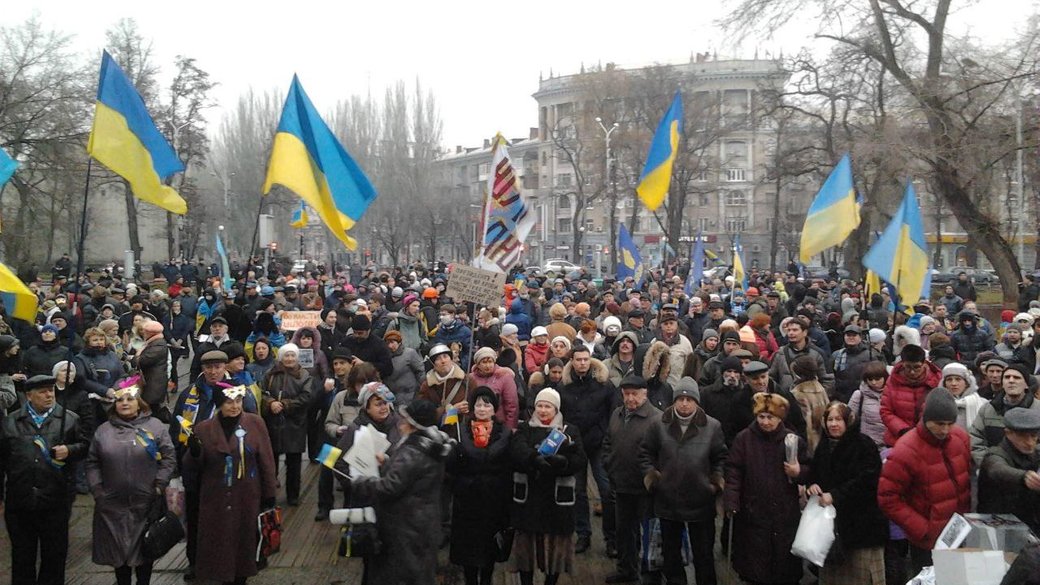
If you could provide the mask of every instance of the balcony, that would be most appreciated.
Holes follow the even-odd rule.
[[[727,182],[747,182],[751,180],[751,173],[748,169],[734,168],[725,169],[724,180]]]

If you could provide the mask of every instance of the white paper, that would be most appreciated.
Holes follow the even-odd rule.
[[[971,524],[963,516],[955,513],[951,518],[938,537],[934,546],[934,550],[945,550],[958,548],[964,541],[972,530]]]
[[[369,506],[364,508],[335,509],[330,511],[329,518],[330,524],[336,525],[368,523],[376,523],[376,518],[374,509]]]
[[[309,368],[314,367],[315,363],[314,353],[314,349],[299,349],[298,354],[298,359],[299,365],[303,368]]]
[[[384,453],[390,444],[385,435],[369,425],[366,425],[355,431],[354,442],[352,446],[344,455],[344,460],[349,464],[351,480],[361,477],[379,477],[379,465],[376,457],[376,453]]]

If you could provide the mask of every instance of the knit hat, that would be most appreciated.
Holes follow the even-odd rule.
[[[371,321],[367,315],[361,314],[357,314],[353,316],[351,323],[351,328],[355,331],[366,331],[371,329]]]
[[[622,330],[622,325],[620,319],[612,315],[607,317],[603,321],[603,327],[604,331],[609,331],[612,327],[618,331]]]
[[[290,353],[299,356],[299,350],[298,346],[292,343],[287,343],[279,348],[278,353],[278,358],[279,362],[283,361],[285,356]]]
[[[954,422],[957,420],[958,410],[954,397],[947,388],[939,387],[930,391],[926,399],[922,419],[925,422]]]
[[[675,386],[673,393],[673,402],[681,396],[687,396],[692,398],[699,404],[701,399],[698,384],[692,377],[683,376]]]
[[[543,326],[537,326],[532,329],[531,335],[532,339],[536,337],[543,336],[547,336],[548,334],[547,329]]]
[[[743,374],[743,367],[740,359],[733,356],[728,356],[719,361],[719,369],[720,373],[727,371],[736,371]]]
[[[570,340],[564,336],[556,336],[551,340],[550,345],[551,345],[559,341],[565,344],[568,349],[571,349],[572,345]]]
[[[735,331],[728,331],[723,333],[720,339],[720,343],[724,343],[727,341],[733,341],[739,343],[741,341],[739,333]]]
[[[1015,314],[1014,310],[1001,310],[1001,320],[1004,322],[1010,322],[1014,320]]]
[[[1031,314],[1023,312],[1015,315],[1013,321],[1017,323],[1025,323],[1030,325],[1034,322],[1034,318]]]
[[[59,332],[58,328],[55,325],[48,323],[41,328],[41,334],[49,331],[57,335]]]
[[[402,308],[408,307],[414,301],[418,300],[418,297],[413,293],[409,293],[404,296],[402,303]]]
[[[501,336],[506,336],[518,334],[518,328],[516,324],[511,323],[507,323],[501,327]]]
[[[754,394],[753,399],[753,412],[756,416],[761,413],[767,412],[781,419],[785,418],[788,412],[789,404],[787,400],[782,396],[778,394],[767,392],[759,392]]]
[[[489,347],[482,347],[475,352],[473,360],[473,363],[476,364],[487,358],[491,358],[493,361],[497,356],[497,352],[493,349]]]
[[[541,401],[548,402],[554,406],[558,412],[561,406],[561,399],[559,394],[554,388],[544,388],[536,395],[535,404]]]
[[[395,399],[393,392],[384,384],[377,381],[365,383],[359,390],[358,403],[362,408],[366,408],[369,400],[374,396],[379,396],[392,405]]]
[[[869,330],[868,336],[870,343],[880,343],[885,341],[887,337],[886,333],[881,329],[877,328],[873,328]]]
[[[922,316],[919,322],[919,329],[923,329],[926,325],[931,324],[936,324],[937,322],[933,317],[926,315]]]
[[[957,376],[968,382],[973,381],[973,376],[965,365],[957,362],[951,362],[942,369],[942,380],[944,381],[951,376]]]
[[[719,339],[719,334],[716,330],[711,328],[708,328],[702,331],[702,341],[710,338],[714,338]]]
[[[388,343],[392,341],[399,343],[403,341],[402,335],[397,331],[392,330],[386,332],[383,337],[384,341]]]

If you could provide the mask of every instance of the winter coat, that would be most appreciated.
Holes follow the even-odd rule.
[[[958,361],[955,350],[949,345],[942,345],[935,347],[931,347],[928,353],[928,360],[941,370],[950,363]]]
[[[513,505],[511,511],[512,526],[518,530],[531,534],[569,535],[574,533],[575,474],[586,467],[587,461],[579,430],[573,425],[563,425],[561,416],[556,416],[567,439],[557,452],[558,464],[539,463],[539,459],[546,459],[537,452],[539,446],[551,431],[550,427],[541,426],[537,419],[525,422],[514,433],[510,442],[510,458],[513,471]],[[558,491],[563,495],[570,495],[558,503],[557,496]]]
[[[518,298],[512,301],[509,308],[509,312],[506,317],[505,324],[512,324],[516,325],[518,329],[517,336],[519,340],[524,341],[530,340],[533,326],[531,316],[524,312],[524,304],[522,300]]]
[[[23,371],[29,377],[37,375],[52,375],[53,365],[68,358],[69,352],[67,345],[64,345],[57,339],[50,342],[43,342],[28,348],[23,355]]]
[[[401,344],[396,352],[392,352],[393,374],[383,381],[395,395],[395,405],[408,405],[414,398],[425,375],[423,361],[416,350],[407,347]]]
[[[611,347],[611,358],[605,362],[609,370],[608,377],[611,383],[618,389],[621,379],[632,372],[636,365],[635,350],[633,353],[633,357],[632,361],[628,363],[627,367],[623,366],[619,358],[619,344],[622,339],[627,339],[633,344],[634,348],[638,349],[639,343],[634,333],[623,331],[613,341]]]
[[[128,421],[115,416],[98,428],[91,443],[85,465],[87,483],[95,499],[93,520],[92,559],[95,564],[113,566],[137,566],[147,562],[139,550],[151,508],[162,495],[157,495],[156,489],[164,490],[175,468],[175,451],[166,424],[148,415],[140,415],[133,420]],[[154,443],[155,455],[150,454],[141,443],[147,439]]]
[[[969,332],[962,328],[955,331],[950,338],[950,344],[957,353],[961,362],[968,364],[974,363],[977,356],[981,352],[994,350],[995,346],[994,341],[990,334],[982,329],[980,326],[976,326]]]
[[[200,482],[197,537],[199,544],[195,564],[197,575],[203,579],[224,582],[256,575],[257,521],[262,502],[276,498],[276,466],[267,427],[259,416],[243,411],[230,438],[226,437],[219,416],[198,423],[193,429],[202,445],[199,454],[188,453],[184,461],[185,468]],[[243,469],[242,476],[234,472],[228,486],[226,476],[226,462],[229,457],[234,470]],[[238,428],[245,434],[239,437]]]
[[[861,382],[859,389],[854,392],[848,404],[860,427],[860,432],[872,439],[879,450],[885,446],[884,436],[886,432],[886,428],[881,418],[880,409],[881,393],[870,388],[865,382]]]
[[[653,341],[660,341],[666,343],[669,348],[669,361],[670,367],[667,382],[674,387],[679,381],[683,375],[685,369],[686,361],[693,352],[693,347],[689,340],[680,333],[676,333],[675,337],[667,341],[662,338],[657,338]]]
[[[393,362],[389,349],[381,338],[376,337],[370,333],[367,338],[361,339],[353,335],[347,336],[342,345],[352,353],[351,354],[363,361],[371,363],[379,372],[381,379],[387,379],[393,374]]]
[[[820,382],[829,393],[833,390],[834,384],[833,376],[830,372],[827,355],[817,346],[809,342],[804,350],[798,351],[789,345],[783,346],[773,357],[769,370],[770,378],[777,382],[778,386],[785,390],[790,390],[796,382],[790,366],[795,359],[804,355],[810,355],[814,357],[817,365],[817,369],[820,373]]]
[[[264,420],[270,435],[272,448],[275,453],[302,453],[307,448],[307,414],[312,395],[312,379],[304,368],[297,368],[296,372],[291,373],[278,364],[269,372],[264,384],[263,405]],[[276,401],[281,402],[285,409],[276,415],[270,411],[270,404]]]
[[[437,329],[436,333],[431,342],[435,344],[444,344],[450,348],[453,343],[459,344],[460,348],[460,362],[463,368],[468,370],[470,357],[471,333],[471,329],[457,319],[448,325],[440,325]]]
[[[546,326],[550,343],[554,339],[559,336],[565,337],[573,343],[577,335],[577,331],[570,325],[563,321],[553,321]]]
[[[978,513],[1013,514],[1027,524],[1034,533],[1040,532],[1040,493],[1026,487],[1024,481],[1026,472],[1040,470],[1040,453],[1034,450],[1031,454],[1023,454],[1005,438],[1000,444],[989,449],[980,468],[978,495]]]
[[[539,345],[533,342],[527,344],[524,350],[524,367],[525,371],[528,376],[541,369],[548,360],[549,350],[549,344]]]
[[[296,344],[298,348],[304,349],[300,341],[304,331],[310,331],[313,342],[309,349],[313,349],[313,356],[314,366],[306,368],[312,379],[322,381],[331,375],[331,368],[329,360],[320,345],[322,341],[321,335],[315,327],[305,326],[295,331],[291,339],[291,343]]]
[[[582,442],[587,454],[601,447],[608,429],[608,421],[618,401],[615,397],[616,391],[609,381],[606,366],[598,360],[591,358],[589,371],[582,377],[573,371],[573,362],[568,362],[564,369],[562,383],[558,388],[561,399],[560,411],[570,425],[578,426],[582,437]]]
[[[790,553],[800,518],[798,484],[789,480],[783,469],[786,453],[784,437],[792,432],[783,426],[770,433],[763,432],[756,421],[737,435],[725,464],[724,506],[727,511],[736,511],[733,521],[733,547],[731,551],[733,567],[742,579],[758,583],[797,583],[802,577],[802,561]],[[801,468],[800,481],[810,473],[809,458],[805,441],[800,439],[798,458]]]
[[[324,422],[325,433],[329,441],[336,442],[341,435],[339,431],[340,427],[349,427],[356,419],[362,410],[358,402],[358,395],[350,389],[343,389],[336,392],[331,403]],[[341,386],[337,380],[337,389]]]
[[[941,371],[933,363],[925,361],[925,374],[918,382],[910,382],[903,373],[904,364],[900,362],[895,365],[887,381],[881,397],[880,414],[886,428],[885,444],[893,447],[900,436],[916,426],[923,414],[925,397],[932,389],[941,385],[942,376]]]
[[[436,371],[432,369],[426,373],[425,377],[420,385],[416,399],[426,400],[438,405],[438,421],[442,418],[447,407],[460,402],[467,401],[472,392],[477,386],[472,377],[467,375],[461,367],[456,364],[443,381],[439,380]]]
[[[710,386],[701,388],[701,400],[700,405],[707,415],[718,421],[722,430],[726,445],[731,446],[738,433],[747,427],[752,417],[750,413],[741,412],[752,404],[751,392],[747,385],[725,386],[720,378]]]
[[[169,378],[168,368],[169,360],[169,351],[165,340],[158,336],[146,342],[145,348],[133,359],[134,367],[139,370],[143,382],[141,392],[141,398],[150,405],[156,405],[162,403],[166,397]]]
[[[111,348],[100,351],[88,347],[77,355],[78,360],[86,366],[88,377],[108,388],[115,388],[117,384],[126,374],[123,363]]]
[[[352,505],[370,505],[374,507],[377,519],[376,525],[382,545],[380,553],[366,560],[369,583],[412,585],[436,583],[437,553],[440,542],[441,492],[445,473],[444,436],[435,429],[413,432],[399,445],[392,448],[388,459],[380,468],[380,477],[364,477],[353,481],[351,487]]]
[[[40,448],[33,442],[36,436],[42,437],[47,446],[66,445],[70,451],[66,463],[77,462],[86,456],[88,448],[88,437],[80,426],[80,418],[76,413],[56,404],[41,426],[37,429],[25,405],[5,417],[0,421],[0,499],[6,508],[13,511],[32,510],[48,510],[70,505],[75,496],[73,490],[74,465],[67,464],[56,468],[40,455]]]
[[[847,403],[853,392],[858,389],[862,380],[863,366],[872,361],[885,361],[882,353],[874,349],[867,343],[862,343],[854,347],[840,349],[834,352],[830,358],[831,368],[835,377],[834,398]]]
[[[353,446],[357,431],[365,426],[369,426],[373,429],[385,435],[392,447],[397,444],[401,436],[398,424],[401,419],[396,412],[391,411],[386,419],[378,423],[374,422],[365,410],[361,409],[357,415],[337,441],[335,445],[345,453]],[[336,462],[335,467],[343,473],[349,475],[350,468],[343,457]],[[344,484],[347,492],[346,500],[350,501],[350,485]]]
[[[814,452],[807,484],[818,484],[825,493],[830,493],[836,511],[835,530],[845,548],[857,549],[883,546],[888,538],[888,522],[878,506],[877,491],[882,464],[877,447],[871,438],[859,432],[858,425],[853,424],[837,442],[825,437]]]
[[[968,435],[957,426],[953,426],[947,439],[941,442],[920,422],[900,438],[889,454],[882,470],[878,487],[878,502],[885,515],[905,532],[910,543],[920,548],[932,549],[936,539],[953,514],[969,512],[971,505],[970,470],[971,462]]]
[[[447,470],[450,474],[451,489],[455,504],[452,508],[450,562],[464,566],[489,566],[495,562],[494,534],[509,526],[509,514],[511,486],[511,465],[508,453],[512,432],[496,421],[493,425],[488,444],[484,449],[474,446],[473,431],[468,423],[459,428],[461,440],[455,447],[452,455],[447,462]]]
[[[492,318],[482,326],[478,325],[473,331],[475,345],[474,350],[481,347],[492,346],[500,340],[501,331],[499,325],[499,320],[496,318]]]
[[[715,515],[715,499],[724,487],[723,472],[728,450],[721,424],[707,414],[703,408],[698,408],[684,433],[673,407],[669,407],[660,418],[651,424],[643,441],[640,453],[639,469],[642,474],[651,478],[655,517],[682,522],[699,522],[713,519]]]
[[[494,391],[499,398],[499,406],[494,417],[511,430],[517,427],[519,415],[519,401],[514,373],[511,369],[495,365],[491,374],[485,375],[479,373],[476,368],[469,374],[469,384],[471,388],[486,386]],[[473,394],[467,393],[467,401]],[[460,401],[455,399],[454,403]]]
[[[643,480],[643,473],[640,468],[640,455],[647,433],[660,418],[662,413],[647,401],[634,411],[629,412],[623,404],[610,413],[608,430],[603,439],[603,458],[612,489],[618,493],[643,495],[647,493]]]
[[[982,461],[990,447],[998,446],[1003,440],[1005,426],[1004,417],[1005,413],[1012,408],[1027,408],[1040,411],[1040,401],[1036,400],[1032,392],[1027,390],[1022,400],[1018,405],[1010,407],[1004,402],[1004,395],[1000,394],[981,407],[978,415],[969,429],[972,457],[977,465],[981,465]]]
[[[396,320],[392,323],[390,329],[400,332],[402,336],[402,346],[408,347],[417,351],[421,350],[428,340],[424,326],[419,321],[419,317],[406,314],[403,311],[398,313]]]
[[[274,357],[270,355],[265,360],[259,361],[253,361],[246,365],[246,369],[258,384],[263,384],[266,379],[267,373],[272,369],[275,364]]]

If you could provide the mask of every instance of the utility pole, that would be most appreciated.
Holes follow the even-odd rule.
[[[619,123],[615,122],[611,125],[609,129],[604,125],[600,117],[596,117],[595,120],[603,132],[605,141],[604,189],[610,187],[611,191],[610,200],[609,222],[610,224],[609,229],[610,239],[609,243],[610,257],[610,265],[612,269],[617,266],[616,245],[616,239],[617,223],[616,219],[617,197],[616,182],[611,180],[611,173],[612,169],[611,160],[610,141],[612,133],[619,128]]]

